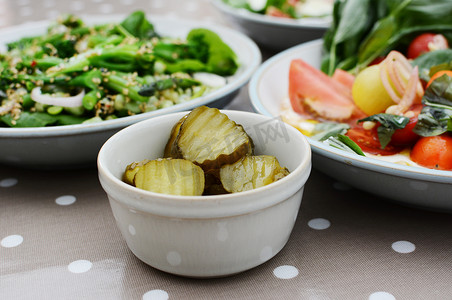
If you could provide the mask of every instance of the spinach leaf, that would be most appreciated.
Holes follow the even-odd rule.
[[[444,50],[439,50],[428,52],[422,55],[415,59],[412,63],[414,66],[418,66],[419,70],[419,75],[422,80],[428,82],[431,76],[439,70],[443,70],[452,69],[452,49],[442,49]]]
[[[148,39],[159,36],[154,30],[154,26],[147,20],[144,11],[136,11],[132,13],[125,19],[120,24],[125,30],[134,36],[140,39]]]
[[[337,0],[335,4],[335,10],[333,14],[333,24],[324,36],[324,53],[322,59],[322,71],[331,75],[336,67],[351,71],[358,72],[365,67],[375,58],[386,55],[390,50],[398,50],[403,53],[412,39],[423,32],[440,32],[450,39],[452,35],[452,0],[379,0],[367,1],[347,0],[341,1]],[[348,33],[342,32],[343,28],[351,28],[350,21],[355,22],[355,27]],[[367,22],[359,18],[365,18]]]
[[[19,118],[13,122],[13,118],[10,114],[2,116],[0,118],[4,123],[11,127],[43,127],[49,125],[55,124],[57,121],[57,117],[46,113],[40,112],[22,112]]]
[[[235,73],[239,66],[237,57],[234,51],[213,31],[203,28],[197,28],[190,31],[187,36],[187,41],[191,43],[197,43],[206,47],[207,47],[207,55],[205,63],[208,71],[214,73],[225,76],[231,75]]]
[[[362,119],[357,122],[372,121],[380,123],[380,125],[377,129],[378,136],[382,150],[388,145],[395,130],[405,128],[409,121],[408,117],[401,116],[384,113],[373,115],[363,119]]]

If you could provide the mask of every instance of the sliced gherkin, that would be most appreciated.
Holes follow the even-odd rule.
[[[200,166],[206,172],[215,169],[219,169],[222,165],[231,164],[237,161],[247,155],[252,155],[254,147],[252,140],[245,131],[242,126],[237,124],[226,115],[220,112],[218,109],[201,106],[191,111],[181,125],[177,137],[174,141],[175,145],[171,146],[174,151],[171,153],[171,157],[178,158],[183,158],[191,161]]]
[[[166,158],[177,157],[177,153],[176,140],[180,130],[182,124],[187,117],[189,115],[186,115],[178,121],[173,127],[171,131],[170,136],[164,150],[164,157]]]
[[[280,179],[289,174],[288,169],[281,167],[276,157],[268,155],[262,155],[258,156],[247,156],[233,164],[223,166],[220,170],[220,180],[225,190],[232,193],[250,190],[267,185]]]
[[[123,181],[131,185],[134,185],[133,182],[135,174],[136,174],[141,167],[145,164],[151,160],[146,159],[138,162],[134,162],[128,165],[123,175]]]
[[[225,190],[219,178],[219,177],[214,174],[210,173],[206,173],[205,176],[205,186],[204,190],[203,195],[213,195],[228,194],[229,192]]]
[[[205,182],[204,172],[201,168],[188,160],[180,159],[166,159],[151,160],[140,168],[134,177],[134,185],[138,188],[158,193],[175,195],[192,196],[198,196],[203,194]]]

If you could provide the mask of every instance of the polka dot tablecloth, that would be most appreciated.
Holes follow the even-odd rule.
[[[249,271],[229,277],[214,279],[190,279],[164,273],[147,266],[131,253],[116,226],[107,198],[98,181],[96,168],[66,171],[44,171],[24,169],[0,165],[0,299],[135,299],[152,300],[175,299],[230,299],[383,300],[448,300],[452,299],[452,215],[439,212],[433,212],[400,206],[342,184],[314,169],[306,186],[300,213],[289,241],[283,250],[268,262]],[[126,13],[139,9],[158,14],[227,23],[206,0],[193,1],[159,0],[149,1],[127,0],[115,1],[91,0],[67,1],[45,0],[41,1],[21,0],[12,1],[0,0],[0,28],[26,22],[54,17],[63,12],[101,14]],[[242,91],[230,105],[232,109],[251,110],[246,92]],[[264,58],[274,54],[263,49]]]

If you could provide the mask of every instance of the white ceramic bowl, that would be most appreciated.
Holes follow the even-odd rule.
[[[98,166],[100,183],[106,192],[117,224],[128,246],[137,257],[153,267],[174,274],[192,277],[214,277],[230,275],[250,269],[263,263],[278,253],[285,245],[292,231],[299,209],[305,183],[311,171],[311,153],[309,145],[303,135],[293,128],[276,119],[249,112],[233,111],[224,111],[233,120],[242,125],[254,141],[256,154],[268,154],[276,156],[282,166],[286,166],[291,173],[275,183],[253,190],[234,194],[194,197],[165,195],[138,189],[120,180],[126,166],[134,161],[161,157],[172,127],[185,113],[176,113],[158,117],[137,123],[116,133],[101,148],[98,158]]]
[[[443,171],[402,165],[348,153],[308,138],[313,152],[313,167],[338,180],[360,189],[407,205],[432,209],[452,211],[452,171]],[[291,60],[299,57],[315,67],[320,67],[323,41],[317,40],[291,48],[276,55],[266,61],[253,76],[249,85],[249,93],[253,109],[261,114],[273,117],[280,116],[281,103],[288,97],[288,71]]]
[[[227,85],[207,95],[170,107],[142,114],[105,121],[101,123],[32,128],[10,128],[0,127],[0,164],[6,164],[29,168],[52,169],[59,169],[83,167],[95,165],[97,154],[101,146],[112,134],[125,127],[136,122],[160,115],[180,111],[185,111],[203,105],[222,108],[233,100],[243,86],[247,84],[251,76],[261,63],[261,53],[256,44],[247,36],[239,32],[207,22],[185,20],[149,15],[148,19],[154,24],[156,31],[164,36],[185,37],[190,29],[200,27],[208,28],[219,34],[222,39],[236,52],[241,65],[236,74],[230,77]],[[49,21],[28,23],[19,26],[0,30],[0,45],[4,45],[21,37],[42,34],[49,25]],[[84,21],[91,24],[121,21],[125,16],[109,16],[81,16]]]
[[[211,0],[212,5],[221,12],[230,23],[230,24],[243,32],[249,36],[260,45],[271,50],[275,50],[280,51],[307,41],[321,38],[330,26],[331,22],[331,18],[313,18],[291,19],[276,17],[254,13],[245,9],[239,9],[226,4],[221,0]]]

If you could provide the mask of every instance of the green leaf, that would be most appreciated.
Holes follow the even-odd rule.
[[[53,116],[46,113],[40,112],[33,112],[35,113],[27,112],[22,112],[19,118],[14,122],[12,117],[10,114],[6,115],[0,117],[2,121],[6,124],[11,127],[42,127],[56,123],[58,119],[56,116]]]
[[[366,156],[365,155],[361,148],[352,140],[347,136],[345,135],[339,134],[335,136],[331,136],[324,141],[324,143],[328,145],[347,152],[357,154],[362,156]]]
[[[370,121],[377,122],[381,124],[377,129],[378,136],[381,147],[383,149],[388,145],[395,130],[405,128],[409,121],[408,117],[383,113],[379,114],[376,114],[360,120],[358,122]]]
[[[154,26],[147,20],[144,11],[135,11],[128,16],[120,25],[131,34],[136,37],[140,39],[149,39],[158,36],[154,29]]]
[[[432,74],[440,70],[452,69],[452,49],[442,49],[444,50],[439,50],[428,52],[422,55],[421,55],[412,62],[413,66],[418,66],[419,70],[419,74],[420,78],[427,82],[428,82]]]
[[[424,107],[418,117],[418,122],[412,131],[421,136],[434,136],[439,135],[451,130],[452,108],[452,78],[444,74],[432,82],[425,92],[423,99]]]

